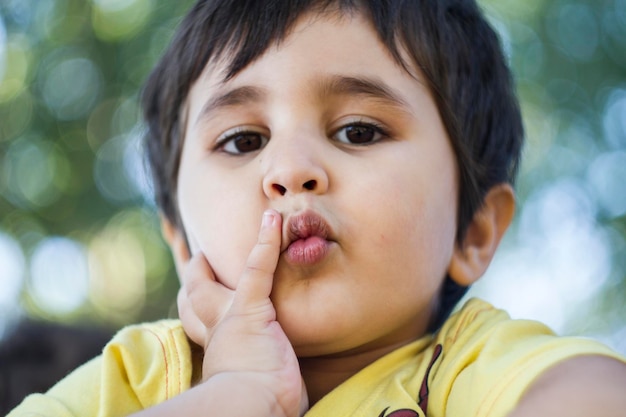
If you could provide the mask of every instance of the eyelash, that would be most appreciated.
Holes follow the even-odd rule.
[[[363,147],[375,144],[390,137],[388,130],[378,123],[371,121],[366,121],[360,120],[347,123],[334,130],[331,136],[332,140],[345,145],[359,147]],[[263,148],[270,139],[258,131],[248,129],[244,127],[240,127],[220,138],[213,149],[219,150],[231,155],[242,155],[256,151]],[[374,135],[380,136],[376,139],[368,142],[358,143],[340,140],[336,137],[347,128],[357,128],[371,129]],[[230,145],[236,146],[234,141],[238,138],[242,138],[246,136],[252,136],[256,138],[260,138],[261,142],[258,148],[247,152],[242,152],[238,150],[227,150],[226,148]]]
[[[229,151],[225,149],[230,145],[236,146],[235,144],[235,140],[240,137],[251,136],[256,136],[261,138],[262,145],[259,149],[265,146],[269,140],[266,136],[259,132],[254,130],[251,130],[245,127],[239,127],[234,130],[228,133],[219,139],[218,140],[214,148],[215,150],[219,150],[232,155],[241,155],[250,152],[239,152]]]
[[[358,121],[353,121],[345,124],[338,128],[332,136],[335,137],[342,131],[347,128],[351,127],[356,128],[364,128],[373,130],[374,134],[380,136],[379,138],[370,142],[362,143],[345,142],[335,139],[339,142],[347,145],[358,146],[365,146],[372,145],[381,141],[389,138],[390,134],[388,130],[380,124],[373,121],[368,121],[360,120]]]

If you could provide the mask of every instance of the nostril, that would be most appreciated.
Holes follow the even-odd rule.
[[[282,196],[284,196],[286,192],[286,188],[283,186],[279,184],[273,184],[272,186],[274,190],[275,190]]]
[[[315,189],[317,185],[317,181],[315,180],[309,180],[303,184],[303,188],[307,190],[311,191]]]

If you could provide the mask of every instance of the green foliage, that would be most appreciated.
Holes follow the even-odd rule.
[[[0,2],[0,188],[0,231],[6,240],[16,242],[22,253],[23,263],[17,262],[12,275],[1,277],[6,282],[21,274],[26,280],[21,286],[21,304],[28,314],[60,320],[96,320],[115,325],[167,316],[172,308],[177,283],[167,249],[160,236],[158,222],[145,178],[138,139],[141,132],[138,95],[145,78],[167,44],[175,27],[191,1],[159,2],[152,0],[87,1],[83,0],[45,0],[34,2],[12,0]],[[45,263],[46,244],[55,235],[82,246],[82,259],[76,259],[66,268],[50,265],[48,281],[35,274],[35,258]],[[78,285],[89,279],[87,289],[74,295],[53,295],[64,285]]]

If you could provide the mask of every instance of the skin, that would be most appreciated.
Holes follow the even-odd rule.
[[[274,47],[232,79],[223,83],[223,65],[212,63],[191,90],[188,105],[188,121],[180,169],[178,198],[181,216],[193,253],[203,253],[219,283],[233,290],[254,242],[259,219],[266,208],[279,211],[284,221],[310,210],[322,216],[333,231],[331,248],[325,259],[312,265],[295,265],[280,256],[274,277],[272,298],[279,320],[299,357],[341,354],[364,354],[392,349],[423,334],[433,313],[434,301],[454,253],[458,186],[454,154],[432,97],[423,83],[396,64],[365,21],[356,16],[348,26],[329,19],[302,22],[279,48]],[[242,130],[267,139],[267,144],[257,150],[235,156],[227,151],[231,146],[218,147],[221,140]],[[340,79],[372,80],[384,85],[395,99],[342,90],[331,82]],[[375,141],[360,145],[340,142],[346,137],[345,125],[368,124]],[[206,111],[206,106],[218,97],[245,88],[261,91],[242,100]],[[389,133],[376,132],[374,124]],[[315,183],[313,190],[304,186]]]
[[[556,365],[540,376],[537,380],[527,391],[514,411],[508,417],[545,416],[584,417],[592,415],[606,417],[621,417],[626,416],[626,364],[610,358],[597,356],[580,356]]]
[[[310,405],[351,376],[385,354],[423,335],[435,310],[438,292],[446,273],[463,286],[471,284],[484,273],[514,213],[513,189],[504,183],[490,190],[459,245],[455,239],[458,184],[455,158],[433,100],[415,68],[409,73],[395,63],[364,18],[357,16],[309,16],[302,20],[288,37],[227,82],[223,80],[223,63],[211,62],[190,93],[187,105],[185,140],[180,167],[178,200],[184,231],[164,220],[164,234],[171,247],[182,284],[178,300],[180,316],[189,338],[198,345],[203,366],[194,388],[169,401],[139,414],[144,416],[195,415],[219,410],[220,415],[300,416]],[[331,231],[326,255],[310,263],[293,262],[288,255],[288,222],[305,212],[314,212],[325,220]],[[524,401],[528,409],[515,416],[534,415],[543,394],[530,391]],[[355,88],[354,78],[382,85],[388,94]],[[346,142],[348,138],[369,139],[358,145]],[[583,368],[574,362],[574,376]],[[233,390],[241,401],[232,404]],[[560,373],[550,383],[560,384]]]

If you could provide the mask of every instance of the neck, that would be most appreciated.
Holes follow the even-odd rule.
[[[378,359],[406,344],[414,340],[406,340],[396,343],[363,351],[343,353],[339,355],[333,355],[317,357],[303,357],[299,358],[301,371],[307,390],[310,406],[312,406],[324,396],[348,379]]]

